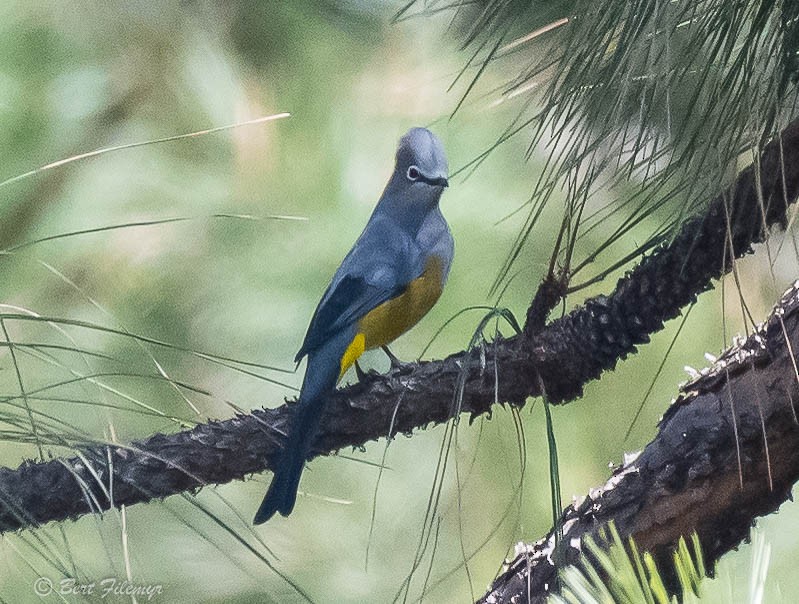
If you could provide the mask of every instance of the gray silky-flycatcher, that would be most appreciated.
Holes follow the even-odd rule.
[[[441,294],[449,272],[454,252],[453,238],[439,207],[439,200],[448,182],[448,166],[441,141],[426,128],[413,128],[400,139],[394,171],[366,226],[334,275],[315,312],[295,361],[308,357],[306,372],[294,415],[290,423],[286,444],[279,457],[271,484],[254,520],[255,524],[264,523],[278,511],[286,517],[294,508],[300,477],[327,400],[341,378],[365,350],[386,345],[411,328],[430,310]]]

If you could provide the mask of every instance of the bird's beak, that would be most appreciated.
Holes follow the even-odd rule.
[[[437,177],[439,178],[435,178],[429,179],[429,184],[436,186],[440,186],[445,188],[448,187],[448,179],[444,177]]]

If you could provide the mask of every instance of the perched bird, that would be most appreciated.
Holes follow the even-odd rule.
[[[278,461],[272,483],[254,519],[255,524],[264,523],[278,511],[286,517],[293,510],[301,474],[328,398],[341,378],[365,350],[385,346],[416,324],[431,308],[440,296],[448,275],[454,251],[453,237],[439,207],[439,200],[448,182],[448,167],[443,147],[439,139],[426,128],[412,128],[399,141],[394,171],[366,226],[334,275],[315,312],[295,361],[308,357],[306,372],[286,443]]]

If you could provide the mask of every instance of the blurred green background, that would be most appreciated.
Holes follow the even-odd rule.
[[[83,327],[7,318],[1,323],[9,345],[0,352],[2,464],[13,467],[26,459],[72,454],[82,442],[131,440],[262,406],[276,406],[294,395],[302,375],[291,363],[326,282],[364,225],[390,173],[397,139],[412,125],[430,126],[443,139],[453,172],[489,148],[527,99],[503,97],[500,89],[514,57],[487,73],[453,119],[449,119],[474,72],[447,91],[470,55],[459,51],[459,33],[446,14],[391,23],[402,3],[357,1],[46,3],[5,0],[0,7],[0,182],[77,153],[230,124],[285,111],[293,117],[178,141],[127,149],[79,161],[0,186],[0,312],[84,321],[169,342],[163,348]],[[391,602],[412,570],[445,429],[439,427],[310,463],[294,515],[253,529],[249,522],[271,477],[267,475],[147,505],[1,537],[0,597],[7,602],[37,601],[34,580],[73,577],[80,583],[110,577],[164,586],[158,601],[297,601],[302,598],[286,578],[318,602]],[[482,594],[517,541],[539,538],[551,525],[546,439],[540,403],[520,412],[527,457],[522,481],[517,428],[507,408],[456,430],[432,539],[410,584],[407,601],[464,602]],[[719,287],[694,308],[629,439],[623,436],[678,328],[676,320],[637,355],[587,389],[582,401],[555,410],[564,502],[602,484],[624,451],[638,450],[653,436],[656,422],[686,376],[683,366],[702,367],[743,325],[736,295],[727,295],[725,314]],[[495,303],[487,294],[526,216],[511,213],[526,202],[546,154],[535,148],[529,160],[523,134],[494,150],[476,170],[459,172],[441,203],[456,238],[456,259],[444,297],[425,320],[392,347],[401,358],[416,358],[447,319],[466,307]],[[776,261],[772,272],[765,250],[739,263],[744,295],[754,318],[762,318],[797,271],[793,248],[777,236],[770,242]],[[799,589],[795,567],[798,511],[792,503],[761,524],[772,549],[767,595],[772,602]],[[501,302],[522,318],[534,288],[545,272],[561,216],[553,206],[521,258]],[[437,358],[466,347],[484,311],[469,311],[450,323],[426,353]],[[747,587],[751,554],[746,547],[726,559],[720,569],[719,602]],[[249,368],[253,375],[198,357],[192,350],[283,368],[289,373]],[[581,241],[583,255],[608,236],[610,224]],[[126,227],[36,243],[41,238],[113,225]],[[132,222],[188,218],[188,221],[133,227]],[[365,364],[385,370],[384,356],[372,353]],[[611,291],[611,279],[586,294]],[[66,601],[96,601],[91,597],[68,595]],[[161,372],[186,386],[170,385]]]

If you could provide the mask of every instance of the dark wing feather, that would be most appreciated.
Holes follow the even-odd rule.
[[[347,275],[335,284],[335,288],[326,292],[311,321],[302,346],[295,358],[295,362],[299,362],[306,354],[318,347],[334,334],[360,319],[370,311],[384,302],[398,296],[406,289],[407,285],[403,284],[389,288],[370,283],[361,275]]]

